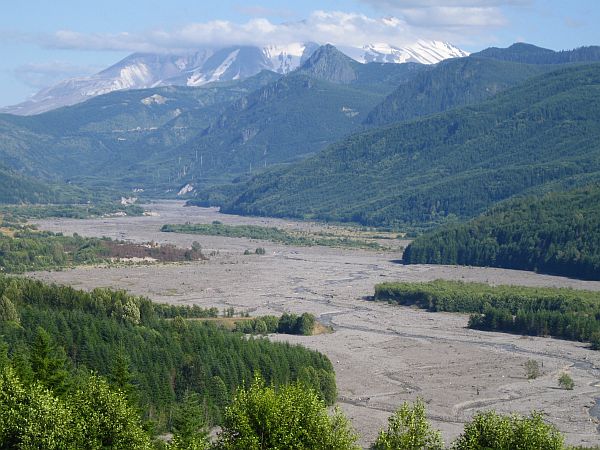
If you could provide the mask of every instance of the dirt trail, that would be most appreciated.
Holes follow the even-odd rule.
[[[133,293],[146,295],[156,301],[248,310],[254,315],[285,312],[311,312],[336,329],[334,333],[308,337],[276,336],[272,338],[302,344],[326,353],[335,365],[341,405],[361,435],[364,446],[371,443],[389,415],[403,401],[422,397],[427,404],[428,414],[443,433],[446,440],[453,439],[476,410],[490,408],[503,412],[529,413],[533,409],[543,410],[573,444],[597,444],[600,439],[597,426],[589,413],[600,393],[600,353],[589,351],[584,344],[549,339],[481,332],[465,328],[468,319],[465,315],[427,312],[367,301],[375,284],[382,281],[446,279],[535,286],[563,286],[578,289],[600,290],[600,282],[581,281],[511,270],[439,266],[404,266],[395,262],[401,257],[397,253],[310,247],[289,247],[261,241],[165,233],[158,231],[164,223],[209,223],[216,219],[227,224],[254,224],[319,230],[322,225],[281,220],[220,215],[215,209],[183,208],[181,202],[163,202],[151,206],[160,216],[87,220],[47,220],[39,222],[43,229],[92,236],[108,236],[119,239],[165,242],[188,246],[194,241],[199,241],[205,252],[213,254],[208,262],[111,268],[81,268],[59,272],[43,272],[32,274],[36,278],[69,284],[86,289],[102,286],[126,289]],[[532,381],[526,379],[523,364],[533,358],[542,365],[542,377]],[[572,392],[557,389],[557,377],[566,367],[576,383]],[[253,250],[260,246],[267,250],[266,256],[242,255],[245,249]]]

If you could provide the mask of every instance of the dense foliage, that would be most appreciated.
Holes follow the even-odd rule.
[[[92,195],[81,189],[42,181],[5,168],[2,163],[0,166],[0,204],[33,203],[64,203],[82,201],[92,197]]]
[[[530,44],[524,43],[516,43],[506,48],[491,47],[471,55],[477,57],[497,59],[503,61],[509,61],[522,63],[543,65],[575,63],[591,62],[600,60],[600,46],[593,46],[581,47],[571,50],[555,51]]]
[[[453,450],[486,450],[490,449],[499,450],[564,450],[564,438],[555,427],[546,423],[541,413],[534,412],[530,417],[512,416],[503,416],[492,411],[476,414],[472,420],[466,424],[463,434],[455,441],[452,447]]]
[[[292,230],[285,230],[278,228],[253,225],[228,225],[220,223],[214,223],[210,224],[165,224],[160,230],[164,232],[172,232],[181,233],[244,238],[266,240],[287,245],[304,246],[322,246],[356,248],[381,248],[378,243],[347,237],[342,237],[323,232],[317,233],[313,232],[309,233]]]
[[[403,259],[406,263],[413,264],[422,263],[488,266],[530,270],[587,279],[600,279],[600,186],[593,186],[563,193],[551,193],[541,197],[529,197],[512,201],[497,207],[466,223],[447,226],[420,236],[406,248]]]
[[[335,396],[335,386],[331,364],[325,356],[298,346],[245,337],[211,324],[177,317],[171,320],[163,320],[174,313],[172,307],[153,304],[150,300],[104,289],[84,292],[67,287],[49,285],[26,279],[0,277],[0,334],[8,345],[10,357],[16,374],[23,384],[30,385],[36,380],[57,395],[71,391],[76,383],[76,375],[85,368],[107,377],[134,400],[144,413],[144,417],[153,421],[162,429],[170,427],[171,409],[189,391],[198,393],[212,422],[218,422],[225,407],[238,386],[251,381],[255,372],[274,385],[286,384],[300,378],[314,387],[322,398],[332,401]],[[213,310],[197,310],[189,313],[196,316],[214,314]]]
[[[523,43],[518,43],[506,48],[490,48],[463,58],[456,58],[440,62],[428,70],[422,70],[413,78],[402,84],[368,115],[366,122],[372,125],[380,125],[407,120],[420,116],[445,111],[463,105],[475,104],[531,77],[555,69],[558,64],[590,63],[600,61],[600,47],[596,46],[578,48],[573,50],[557,52]]]
[[[125,394],[121,391],[112,390],[104,379],[90,374],[81,374],[76,378],[79,384],[66,395],[59,395],[40,384],[23,382],[15,373],[14,369],[8,365],[0,369],[0,447],[4,449],[42,449],[49,450],[104,449],[108,448],[117,449],[148,450],[151,445],[149,434],[143,427],[138,412],[129,404]]]
[[[600,347],[600,293],[587,291],[551,288],[535,288],[516,286],[491,286],[483,284],[446,281],[438,281],[423,283],[383,283],[376,286],[374,299],[388,301],[404,305],[413,305],[433,311],[444,311],[473,313],[469,322],[469,327],[483,330],[498,331],[531,335],[552,336],[565,339],[591,342],[594,347]]]
[[[348,220],[370,225],[404,225],[412,223],[426,224],[445,221],[454,216],[472,217],[499,201],[527,191],[547,189],[559,190],[567,186],[588,184],[600,176],[600,64],[564,68],[535,78],[502,93],[482,104],[355,135],[325,150],[318,155],[288,168],[268,171],[227,192],[229,200],[224,202],[222,211],[255,215],[290,216],[331,220]]]
[[[495,95],[504,90],[536,75],[551,70],[553,66],[537,66],[473,57],[466,57],[442,61],[429,70],[422,71],[412,79],[399,86],[368,114],[366,124],[379,126],[445,111],[461,106],[475,104]]]
[[[355,443],[357,437],[351,428],[347,419],[338,409],[331,417],[328,413],[325,404],[314,391],[306,388],[304,384],[298,383],[285,386],[278,389],[268,386],[258,377],[248,388],[243,388],[238,391],[231,405],[226,410],[221,433],[215,448],[222,450],[302,449],[343,450],[358,449]]]
[[[285,313],[281,317],[271,316],[262,316],[254,318],[250,320],[242,321],[236,323],[236,331],[253,334],[281,333],[299,335],[312,335],[315,324],[315,316],[309,313],[304,313],[301,315]]]

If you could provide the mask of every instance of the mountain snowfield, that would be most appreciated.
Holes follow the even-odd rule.
[[[244,79],[265,70],[286,74],[299,67],[320,46],[313,42],[282,45],[270,45],[263,47],[239,46],[216,49],[203,49],[183,55],[163,54],[132,54],[114,65],[92,76],[65,80],[39,92],[26,101],[17,105],[1,108],[0,112],[21,115],[33,115],[61,107],[76,104],[96,96],[119,90],[130,89],[141,89],[167,85],[190,86],[201,86],[212,82]],[[404,47],[397,47],[387,44],[370,44],[360,47],[338,46],[342,52],[359,62],[401,63],[412,62],[427,64],[434,64],[445,59],[467,56],[468,53],[446,42],[421,40],[412,45]]]

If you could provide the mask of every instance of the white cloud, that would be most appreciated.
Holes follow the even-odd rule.
[[[487,27],[498,27],[506,25],[506,20],[501,7],[520,7],[532,4],[532,0],[423,0],[419,1],[413,0],[359,0],[363,3],[368,4],[378,10],[396,14],[405,19],[408,25],[421,28],[430,29],[435,27],[459,30],[467,30],[471,32],[477,29],[483,30]]]
[[[182,52],[200,47],[218,47],[243,44],[251,45],[280,44],[310,41],[350,46],[368,43],[384,42],[400,46],[413,43],[418,39],[438,39],[458,43],[482,28],[503,25],[502,18],[485,8],[471,8],[471,14],[465,15],[460,6],[434,8],[410,8],[402,10],[402,14],[374,18],[361,13],[334,11],[314,11],[307,19],[293,22],[276,23],[264,18],[253,18],[243,23],[220,20],[198,23],[191,23],[174,30],[155,29],[139,33],[124,32],[115,34],[101,33],[83,33],[70,30],[61,30],[49,35],[38,36],[38,42],[44,47],[66,49],[154,52]],[[390,0],[382,0],[378,3],[400,3],[410,5],[417,2],[394,2]]]

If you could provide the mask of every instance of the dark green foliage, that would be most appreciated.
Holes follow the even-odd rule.
[[[428,70],[423,70],[412,79],[402,84],[381,103],[368,114],[366,124],[380,126],[449,110],[456,107],[475,104],[495,95],[504,90],[536,75],[552,70],[552,66],[537,66],[473,57],[451,59],[440,62]]]
[[[345,237],[341,237],[324,232],[316,233],[306,233],[284,230],[274,227],[269,227],[254,225],[228,225],[220,223],[213,223],[211,224],[166,224],[162,226],[161,231],[166,232],[232,237],[240,237],[254,239],[266,240],[287,245],[306,246],[314,246],[318,245],[323,246],[357,248],[380,248],[379,244],[362,240]],[[195,201],[191,201],[187,204],[194,205]],[[264,253],[254,252],[258,254]]]
[[[505,203],[466,223],[447,226],[421,236],[407,247],[403,258],[406,263],[412,264],[423,263],[489,266],[529,270],[587,279],[600,279],[600,186],[594,186],[562,193],[551,193],[541,197],[529,197]]]
[[[563,437],[555,427],[546,423],[541,413],[533,412],[530,417],[522,417],[517,415],[507,416],[500,415],[493,411],[476,414],[472,421],[466,424],[464,432],[454,443],[451,449],[455,450],[563,450]]]
[[[316,156],[291,167],[268,171],[227,192],[228,200],[223,203],[222,212],[353,221],[369,225],[397,226],[416,223],[423,225],[446,221],[454,217],[472,217],[496,202],[527,191],[548,189],[559,190],[569,186],[588,184],[600,176],[600,64],[565,68],[537,77],[504,92],[480,105],[461,109],[356,135],[328,148]]]
[[[67,389],[66,383],[69,374],[67,370],[67,358],[64,349],[55,345],[50,335],[42,328],[38,326],[31,349],[30,357],[31,366],[35,380],[48,389],[59,395],[63,394]]]
[[[469,321],[469,327],[484,330],[544,336],[550,335],[562,339],[590,342],[594,345],[595,340],[600,334],[600,293],[587,291],[551,288],[533,288],[517,286],[490,286],[485,284],[444,281],[438,281],[423,283],[385,283],[377,285],[375,289],[375,300],[389,301],[403,305],[413,305],[433,311],[444,311],[473,313]]]
[[[316,320],[313,314],[307,313],[300,315],[285,313],[279,318],[275,316],[263,316],[248,320],[240,321],[236,323],[236,330],[245,333],[257,334],[280,333],[298,335],[312,335]]]
[[[174,414],[173,423],[173,427],[174,435],[172,445],[172,450],[199,450],[209,448],[208,436],[209,434],[204,409],[199,395],[187,392],[184,396],[182,402],[178,405]]]
[[[210,420],[216,422],[238,386],[250,381],[256,371],[275,386],[297,380],[305,367],[314,367],[324,380],[326,374],[333,372],[331,364],[325,356],[298,346],[270,342],[265,339],[249,338],[200,321],[163,320],[176,312],[183,312],[183,308],[154,304],[147,299],[105,289],[83,292],[66,287],[46,285],[37,281],[0,277],[0,294],[11,298],[21,318],[20,326],[4,321],[0,322],[0,334],[8,345],[11,363],[22,382],[28,386],[36,380],[51,389],[59,396],[66,391],[71,392],[78,384],[73,377],[77,372],[87,368],[107,377],[113,385],[134,400],[144,413],[144,417],[157,423],[159,430],[170,427],[170,411],[186,392],[198,394]],[[211,314],[215,311],[189,308],[188,318]],[[324,381],[322,396],[329,399],[332,388]],[[313,387],[321,392],[321,379]]]
[[[231,406],[227,408],[222,429],[215,447],[222,450],[302,449],[345,450],[358,448],[355,444],[357,437],[351,429],[347,419],[337,409],[332,416],[329,416],[325,405],[316,392],[300,383],[283,386],[278,389],[267,385],[258,377],[248,388],[242,388],[238,390]]]
[[[559,51],[555,51],[539,47],[525,43],[516,43],[507,48],[502,48],[492,47],[471,55],[477,57],[494,59],[504,61],[509,61],[521,63],[545,65],[574,63],[600,61],[600,47],[596,46],[581,47],[573,50]]]

